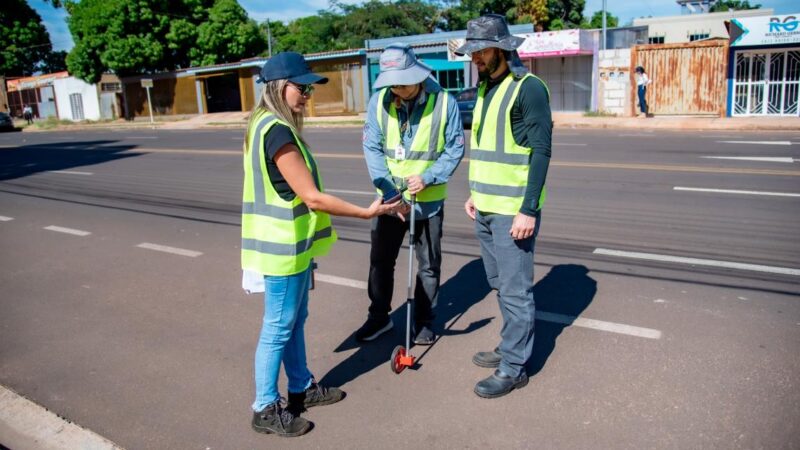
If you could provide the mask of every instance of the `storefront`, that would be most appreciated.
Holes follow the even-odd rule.
[[[550,90],[551,98],[550,102],[552,111],[588,111],[596,109],[595,83],[598,64],[597,57],[599,43],[597,33],[592,30],[569,30],[528,33],[521,35],[525,40],[518,50],[520,57],[532,73],[538,76],[546,82]]]
[[[800,116],[798,105],[800,98],[800,13],[790,15],[753,17],[733,19],[730,25],[730,45],[728,79],[728,95],[727,108],[729,116]]]

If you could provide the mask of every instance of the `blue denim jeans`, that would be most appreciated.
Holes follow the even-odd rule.
[[[499,348],[502,359],[499,368],[505,373],[515,377],[525,372],[525,365],[532,354],[534,339],[535,305],[533,290],[534,250],[535,239],[541,222],[541,214],[537,219],[536,227],[532,237],[516,241],[509,235],[514,216],[495,214],[483,214],[477,212],[475,221],[476,233],[480,243],[482,259],[489,285],[498,292],[497,296],[503,323]]]
[[[257,412],[280,399],[277,383],[282,361],[288,379],[288,391],[292,393],[301,393],[311,385],[313,377],[307,366],[304,332],[304,326],[308,313],[308,292],[311,269],[289,276],[265,276],[265,309],[262,328],[255,354],[255,380],[256,394],[252,409]]]
[[[646,99],[647,87],[644,85],[640,85],[637,90],[639,101],[639,106],[642,113],[646,115],[648,114],[648,105]]]

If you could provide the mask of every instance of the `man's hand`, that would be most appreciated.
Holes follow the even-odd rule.
[[[474,221],[476,217],[476,210],[473,202],[470,196],[465,203],[464,206],[465,211],[468,216],[469,217]]]
[[[532,236],[534,232],[536,224],[536,218],[521,213],[517,213],[513,220],[510,232],[511,237],[516,240],[526,239]]]
[[[420,175],[414,175],[406,178],[407,187],[410,194],[416,194],[423,190],[426,186]]]

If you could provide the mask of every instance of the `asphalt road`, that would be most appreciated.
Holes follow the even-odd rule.
[[[351,337],[365,317],[369,222],[336,218],[340,241],[321,262],[307,330],[310,364],[317,377],[348,392],[347,400],[306,414],[317,426],[308,436],[286,441],[249,430],[253,353],[263,307],[260,297],[242,294],[238,261],[242,130],[0,133],[0,383],[127,448],[251,448],[271,446],[374,448],[422,447],[455,448],[800,448],[800,295],[800,167],[800,133],[678,132],[558,129],[548,179],[549,194],[536,251],[537,336],[529,386],[498,400],[482,400],[472,393],[473,384],[490,373],[471,364],[472,353],[495,346],[501,324],[496,303],[485,282],[472,227],[461,206],[468,195],[465,161],[453,177],[445,216],[443,286],[437,318],[444,335],[430,349],[414,348],[420,365],[397,376],[389,372],[390,350],[403,340],[404,309],[394,311],[395,331],[362,348]],[[320,164],[328,191],[365,206],[373,198],[356,128],[309,128],[305,135]],[[401,306],[405,293],[405,252],[397,271],[395,306]]]

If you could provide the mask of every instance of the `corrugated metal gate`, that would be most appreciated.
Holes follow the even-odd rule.
[[[642,66],[652,81],[647,90],[647,101],[651,113],[662,115],[706,115],[725,116],[728,41],[724,39],[713,39],[682,44],[666,44],[642,45],[633,47],[631,54],[631,67]],[[632,84],[632,101],[637,101],[635,80]]]

